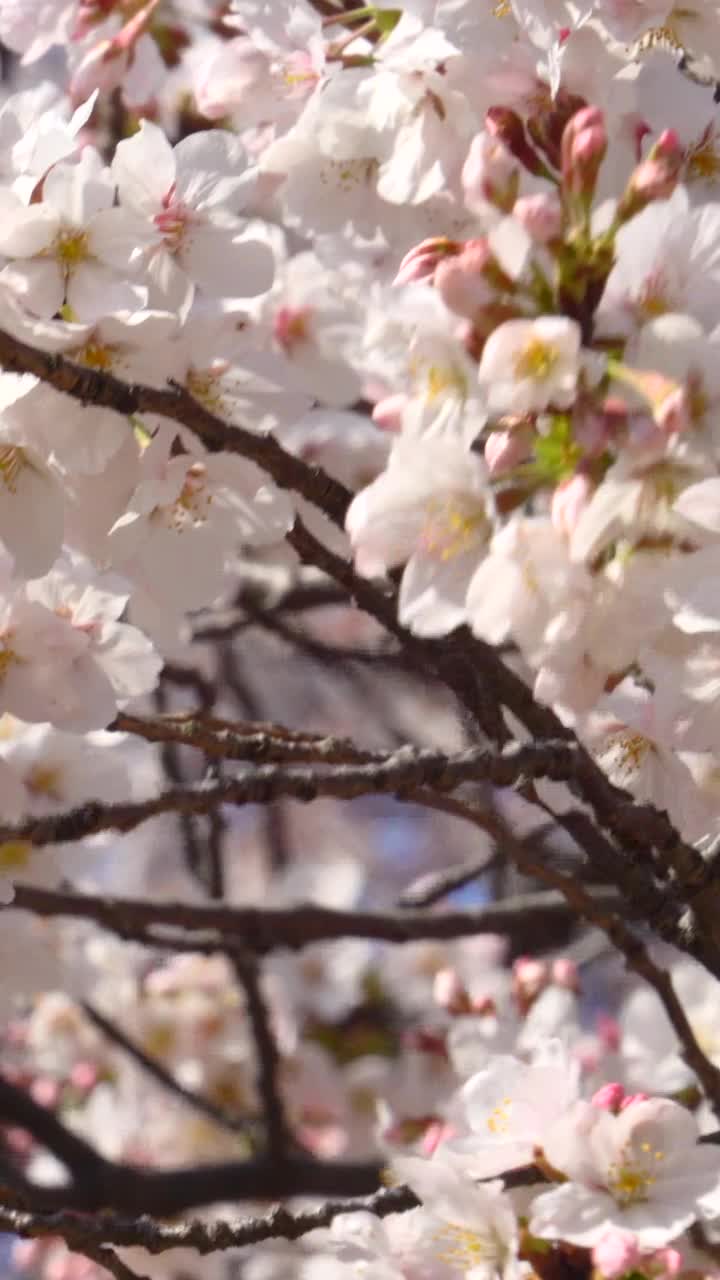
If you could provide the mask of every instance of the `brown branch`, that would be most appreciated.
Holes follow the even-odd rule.
[[[162,415],[184,426],[202,441],[209,451],[223,451],[240,454],[270,473],[278,486],[295,491],[320,507],[341,525],[352,494],[344,486],[317,466],[310,466],[283,448],[275,438],[227,423],[203,407],[188,391],[176,384],[160,389],[137,384],[129,385],[107,373],[79,366],[59,355],[46,353],[30,346],[6,332],[0,331],[0,366],[17,373],[30,373],[81,403],[111,409],[127,417],[145,413]]]
[[[548,742],[541,744],[511,744],[503,753],[474,748],[452,755],[430,750],[404,747],[370,764],[337,765],[321,770],[314,767],[275,765],[247,766],[238,776],[210,784],[204,782],[172,788],[144,802],[88,803],[70,811],[0,826],[0,841],[29,841],[36,847],[79,840],[102,831],[115,830],[127,833],[153,817],[169,812],[185,815],[207,814],[220,805],[262,805],[279,797],[288,797],[307,804],[321,797],[349,800],[370,794],[390,794],[406,802],[423,803],[423,787],[445,792],[469,781],[485,780],[499,787],[510,786],[520,779],[542,777],[560,781],[573,777],[576,749],[568,742]]]
[[[19,884],[15,886],[15,900],[1,910],[25,909],[43,917],[71,917],[88,919],[111,931],[143,936],[143,930],[164,928],[192,930],[204,935],[215,931],[219,940],[224,937],[228,947],[241,943],[259,955],[278,948],[298,949],[315,943],[346,938],[360,938],[398,944],[422,940],[453,940],[485,933],[511,932],[522,927],[530,915],[551,921],[568,915],[563,894],[542,892],[525,894],[472,910],[437,913],[400,911],[382,912],[345,911],[312,904],[283,908],[234,907],[222,904],[195,904],[106,897]],[[624,910],[623,901],[612,888],[595,890],[597,901],[614,909]],[[534,862],[530,874],[541,874],[544,869]]]
[[[383,762],[387,753],[363,750],[347,739],[289,729],[281,725],[259,722],[234,722],[191,711],[151,717],[120,713],[109,727],[112,731],[126,732],[156,743],[174,743],[199,749],[212,758],[260,763],[301,762],[330,764]]]
[[[383,1188],[368,1197],[332,1201],[318,1208],[294,1214],[279,1206],[262,1216],[242,1219],[236,1222],[220,1221],[214,1222],[192,1221],[176,1224],[158,1222],[144,1213],[132,1220],[115,1213],[102,1213],[92,1217],[84,1217],[62,1210],[50,1213],[28,1212],[21,1209],[0,1206],[0,1230],[23,1237],[34,1238],[62,1236],[71,1248],[83,1251],[89,1244],[109,1242],[117,1247],[141,1247],[154,1255],[178,1248],[191,1248],[201,1255],[248,1246],[274,1238],[295,1240],[312,1231],[327,1226],[340,1214],[363,1210],[381,1218],[415,1207],[418,1202],[409,1188]]]
[[[0,1075],[0,1123],[19,1127],[29,1133],[41,1145],[55,1156],[79,1185],[90,1184],[101,1172],[105,1165],[104,1159],[80,1136],[67,1129],[52,1111],[42,1106],[33,1099],[30,1094],[13,1083],[4,1076]]]
[[[258,1063],[257,1080],[258,1091],[262,1102],[266,1134],[266,1155],[272,1161],[281,1161],[292,1145],[292,1139],[279,1086],[280,1057],[260,983],[260,974],[255,956],[245,950],[239,951],[233,957],[236,972],[245,994],[247,1013],[252,1029]]]

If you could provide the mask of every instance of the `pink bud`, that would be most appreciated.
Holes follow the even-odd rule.
[[[562,232],[563,214],[561,202],[555,192],[545,192],[521,197],[515,201],[512,211],[513,215],[537,244],[544,244],[560,238]]]
[[[620,1105],[620,1110],[623,1111],[635,1104],[641,1102],[648,1101],[650,1095],[643,1092],[639,1092],[634,1094],[625,1096]]]
[[[590,105],[575,111],[568,120],[563,131],[561,142],[561,153],[563,174],[570,166],[572,149],[579,136],[587,130],[599,128],[604,130],[604,114],[599,107]]]
[[[616,220],[619,224],[632,218],[652,201],[670,198],[679,181],[686,154],[674,129],[668,129],[662,133],[645,160],[638,165],[631,176],[626,190],[619,203]]]
[[[404,393],[397,393],[384,397],[376,403],[372,411],[372,421],[383,430],[395,433],[401,432],[402,426],[402,415],[409,402],[408,396]]]
[[[421,1145],[422,1154],[428,1158],[432,1156],[441,1144],[455,1135],[456,1129],[452,1125],[440,1120],[432,1120],[425,1132]]]
[[[472,998],[472,1012],[477,1016],[485,1017],[497,1015],[497,1007],[495,1002],[492,997],[486,995]]]
[[[589,477],[582,472],[578,473],[559,483],[554,491],[551,503],[551,516],[553,525],[557,532],[566,537],[570,537],[574,532],[579,519],[591,496],[592,486]],[[577,969],[575,975],[577,981]]]
[[[34,1101],[47,1108],[51,1108],[55,1107],[58,1101],[60,1092],[60,1086],[58,1082],[48,1077],[38,1077],[33,1082],[30,1088],[30,1093]]]
[[[89,1091],[97,1084],[99,1077],[99,1069],[96,1064],[88,1061],[80,1061],[73,1066],[70,1075],[70,1082],[73,1087],[83,1092]]]
[[[517,1003],[522,1014],[527,1013],[541,991],[548,985],[549,977],[549,967],[547,962],[530,957],[520,957],[514,962],[512,976],[512,990]]]
[[[601,112],[600,119],[578,132],[571,133],[569,143],[565,145],[569,130],[577,116],[570,121],[563,136],[563,183],[565,190],[575,195],[588,199],[593,195],[599,171],[607,150],[607,134]],[[578,115],[586,114],[581,111]]]
[[[406,253],[402,260],[392,284],[401,285],[432,277],[438,264],[446,258],[459,252],[461,245],[442,236],[423,240]]]
[[[558,957],[552,962],[551,973],[551,980],[556,985],[574,992],[578,991],[580,987],[579,970],[576,962],[566,957]]]
[[[468,992],[456,970],[448,968],[438,971],[435,977],[433,987],[433,998],[437,1004],[451,1014],[456,1015],[469,1012],[471,1007]]]
[[[493,300],[494,292],[482,273],[483,254],[467,252],[453,259],[442,262],[437,268],[434,278],[435,285],[449,310],[470,319]],[[484,258],[485,263],[489,255],[488,250]]]
[[[489,434],[484,446],[484,457],[491,475],[495,475],[513,468],[518,465],[528,457],[530,452],[529,437],[530,433],[520,430],[495,430]]]
[[[625,1092],[623,1086],[617,1082],[611,1082],[598,1089],[591,1099],[592,1104],[600,1109],[612,1112],[617,1114],[622,1107],[625,1096]]]
[[[636,1239],[632,1232],[619,1229],[612,1229],[607,1231],[592,1250],[592,1261],[595,1268],[608,1280],[616,1280],[634,1267],[638,1262],[640,1255]]]

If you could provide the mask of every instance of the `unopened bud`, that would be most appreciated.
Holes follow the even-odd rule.
[[[393,285],[402,285],[432,277],[437,267],[443,260],[460,252],[461,245],[444,237],[435,237],[424,240],[410,250],[403,258],[397,273],[393,281]]]
[[[433,987],[433,998],[438,1005],[453,1015],[458,1015],[470,1012],[471,1006],[469,994],[457,971],[451,968],[439,970],[435,977]]]
[[[509,291],[513,286],[495,259],[486,239],[469,240],[459,255],[440,263],[435,273],[434,283],[447,307],[455,313],[471,319],[482,309],[493,301],[497,289]]]
[[[537,176],[547,176],[547,170],[543,161],[531,146],[526,135],[523,123],[519,115],[511,109],[499,106],[492,106],[486,116],[486,130],[492,137],[500,140],[509,151],[527,171]]]
[[[598,1089],[592,1097],[591,1102],[594,1107],[617,1114],[622,1107],[625,1097],[624,1087],[618,1082],[610,1082]]]
[[[617,1228],[608,1230],[593,1248],[592,1261],[595,1268],[607,1280],[617,1280],[635,1267],[640,1257],[640,1252],[636,1238],[632,1232]]]
[[[577,963],[568,957],[556,957],[552,963],[551,972],[552,983],[558,986],[574,992],[578,991],[580,987],[579,972]]]
[[[638,1092],[624,1097],[620,1105],[620,1110],[623,1111],[629,1107],[637,1103],[647,1101],[649,1098],[649,1094],[642,1092]]]
[[[531,441],[534,434],[531,430],[499,430],[491,431],[484,445],[484,456],[490,475],[496,475],[509,470],[526,460],[531,452]]]
[[[598,108],[588,107],[576,113],[567,124],[562,136],[561,151],[563,189],[565,193],[582,199],[584,206],[588,206],[594,193],[600,168],[606,154],[608,141],[603,114]]]
[[[662,133],[645,160],[638,165],[631,176],[626,190],[619,203],[615,221],[618,226],[628,221],[653,201],[670,198],[680,179],[685,153],[675,129],[668,129]]]
[[[561,164],[563,175],[570,166],[572,149],[579,137],[588,130],[599,128],[604,129],[604,116],[602,110],[595,106],[586,106],[574,112],[568,120],[563,130],[561,141]]]
[[[515,201],[512,211],[513,216],[522,226],[535,243],[544,244],[560,238],[562,232],[563,218],[562,205],[556,193],[552,191],[521,197]]]
[[[400,432],[402,428],[402,420],[404,411],[408,405],[409,399],[405,393],[397,393],[384,397],[376,403],[372,411],[372,421],[383,430],[394,433]]]
[[[544,988],[548,985],[550,973],[548,964],[544,961],[529,957],[519,957],[513,965],[512,980],[512,990],[521,1014],[527,1013],[532,1005]]]
[[[556,485],[551,502],[551,518],[554,527],[559,534],[569,538],[574,532],[580,517],[588,502],[592,491],[590,478],[581,471]],[[555,974],[562,962],[557,960],[553,965],[553,981],[560,985],[571,985],[559,981]],[[578,978],[576,965],[574,968],[575,984]],[[573,964],[567,960],[566,964]],[[577,989],[574,985],[570,989]]]

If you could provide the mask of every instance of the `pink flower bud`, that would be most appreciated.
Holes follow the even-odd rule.
[[[554,491],[551,503],[551,516],[554,528],[560,534],[568,538],[573,534],[579,519],[591,496],[592,486],[589,477],[581,471],[559,483]]]
[[[626,190],[619,203],[616,218],[618,224],[628,221],[654,200],[670,198],[679,181],[686,154],[674,129],[668,129],[662,133],[645,160],[638,165],[631,176]]]
[[[561,156],[563,173],[570,167],[572,149],[579,136],[587,130],[597,128],[604,129],[604,116],[602,111],[599,107],[590,105],[582,108],[574,112],[567,121],[561,139]]]
[[[602,113],[597,108],[588,108],[574,115],[563,132],[562,147],[562,172],[564,189],[587,200],[593,196],[599,171],[607,150],[607,134]],[[587,122],[580,127],[578,123],[583,116]]]
[[[408,396],[404,393],[397,393],[384,397],[376,403],[372,411],[372,421],[383,430],[395,433],[401,432],[402,426],[402,415],[408,403]]]
[[[470,1000],[467,990],[456,970],[449,968],[438,971],[435,977],[433,987],[433,998],[437,1004],[451,1014],[456,1015],[469,1012],[471,1007]]]
[[[58,1101],[60,1093],[60,1087],[59,1082],[48,1077],[38,1077],[33,1082],[30,1088],[30,1094],[34,1101],[47,1108],[51,1108],[55,1107]]]
[[[636,1239],[632,1232],[619,1229],[610,1229],[592,1249],[592,1261],[595,1268],[608,1280],[616,1280],[634,1267],[638,1262],[640,1255]]]
[[[451,257],[460,251],[461,246],[456,242],[451,241],[444,237],[435,237],[423,241],[408,251],[402,260],[392,284],[401,285],[432,277],[439,263],[449,256]]]
[[[455,1135],[456,1129],[452,1125],[440,1120],[432,1120],[425,1132],[421,1145],[422,1154],[428,1158],[432,1156],[441,1144]]]
[[[472,998],[472,1012],[477,1016],[485,1017],[497,1015],[497,1007],[492,997],[486,995]]]
[[[486,116],[486,130],[493,138],[502,142],[507,149],[521,164],[527,171],[538,176],[545,176],[546,170],[544,163],[531,146],[526,135],[522,120],[516,112],[502,106],[492,106]]]
[[[562,232],[563,214],[561,202],[555,192],[544,192],[533,195],[521,197],[515,201],[512,211],[513,215],[537,244],[544,244],[560,238]]]
[[[520,430],[495,430],[490,433],[484,445],[484,457],[491,475],[495,475],[513,468],[521,463],[529,456],[530,450],[529,440],[531,433]]]
[[[577,963],[568,957],[558,957],[552,962],[551,973],[551,981],[558,986],[574,992],[579,991],[580,985],[579,972]]]
[[[482,308],[486,306],[493,300],[494,291],[483,274],[483,269],[491,255],[486,245],[483,250],[463,252],[460,256],[440,263],[435,272],[434,283],[449,310],[470,319]]]
[[[590,1100],[592,1104],[600,1109],[610,1111],[617,1114],[622,1107],[625,1096],[625,1092],[623,1086],[617,1082],[610,1082],[597,1090]]]
[[[70,1082],[73,1087],[83,1092],[87,1092],[93,1088],[97,1084],[99,1077],[99,1069],[96,1064],[88,1061],[80,1061],[73,1065],[70,1074]]]
[[[547,962],[530,957],[520,957],[514,962],[512,977],[512,990],[521,1014],[527,1013],[532,1005],[544,988],[548,985],[550,973]]]
[[[623,1111],[636,1103],[648,1101],[650,1096],[643,1092],[639,1092],[624,1097],[620,1105],[620,1110]]]

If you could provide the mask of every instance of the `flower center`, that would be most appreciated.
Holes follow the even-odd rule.
[[[607,1185],[609,1191],[620,1207],[626,1207],[646,1201],[657,1178],[645,1165],[645,1161],[661,1163],[665,1158],[665,1152],[652,1148],[650,1142],[642,1142],[636,1160],[628,1158],[610,1166]],[[629,1154],[626,1148],[625,1155]]]
[[[655,752],[654,744],[641,733],[624,729],[609,736],[602,748],[596,755],[599,765],[612,777],[620,780],[618,786],[630,782],[637,776],[648,756]]]
[[[186,379],[186,388],[194,398],[202,403],[208,411],[221,416],[226,416],[225,403],[220,387],[220,379],[225,370],[225,366],[214,369],[202,370],[189,369]]]
[[[75,356],[77,362],[87,367],[103,371],[110,371],[113,367],[113,355],[111,347],[91,339]]]
[[[487,1127],[490,1132],[495,1135],[505,1133],[509,1129],[510,1115],[512,1104],[512,1097],[505,1097],[492,1110],[487,1120]]]
[[[518,379],[530,378],[540,381],[545,381],[549,379],[557,365],[559,358],[559,354],[556,348],[536,337],[530,340],[523,350],[515,359],[515,374]]]
[[[13,633],[9,631],[0,636],[0,682],[4,679],[11,666],[22,661],[18,655],[12,647]]]
[[[17,840],[0,843],[0,871],[21,871],[26,868],[33,850],[32,842],[28,841]]]
[[[175,183],[162,199],[162,209],[152,220],[162,235],[169,253],[176,254],[182,246],[190,224],[197,219],[194,211],[175,198],[176,192]]]
[[[448,1240],[448,1246],[438,1255],[441,1261],[464,1272],[476,1266],[482,1266],[484,1271],[488,1262],[498,1260],[497,1243],[489,1232],[481,1232],[460,1224],[448,1222],[440,1229],[439,1236]]]
[[[447,561],[468,550],[484,538],[487,528],[487,521],[484,508],[463,497],[444,500],[429,500],[426,510],[426,521],[420,540],[420,547],[425,553],[443,561]]]
[[[88,245],[88,237],[85,232],[75,231],[62,231],[57,236],[53,245],[54,254],[65,276],[69,275],[75,267],[86,260],[90,255]]]
[[[62,797],[62,790],[60,784],[62,775],[61,770],[57,767],[37,765],[30,771],[25,780],[25,787],[35,796],[46,796],[51,799],[59,801]]]
[[[208,489],[206,467],[201,463],[195,463],[188,469],[182,489],[174,503],[168,507],[158,509],[157,514],[163,517],[170,528],[180,532],[189,527],[205,523],[208,517],[213,495]]]
[[[697,142],[688,148],[685,159],[685,179],[687,183],[700,182],[706,183],[716,181],[720,175],[720,157],[717,146],[717,136],[711,124],[703,132]]]

